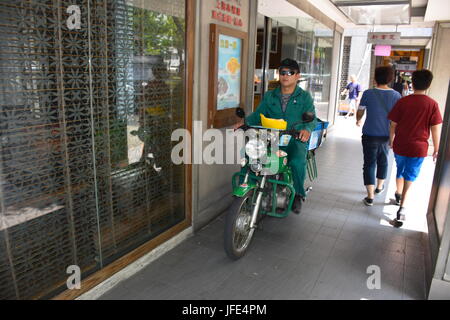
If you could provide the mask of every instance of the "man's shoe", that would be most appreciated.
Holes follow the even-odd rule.
[[[394,219],[392,223],[392,225],[396,228],[400,228],[403,224],[403,222],[399,220],[395,219]]]
[[[302,206],[302,202],[304,201],[303,197],[299,195],[295,195],[294,201],[293,204],[293,208],[292,208],[294,213],[299,214],[300,214]]]
[[[375,190],[375,194],[379,194],[383,192],[385,188],[384,185],[383,185],[381,189],[376,188]]]
[[[404,207],[400,207],[398,211],[397,212],[397,217],[396,217],[398,221],[405,221],[405,209]]]
[[[371,199],[367,197],[366,196],[363,200],[363,203],[367,206],[373,206],[373,199]]]
[[[403,221],[405,221],[405,208],[401,206],[397,212],[396,219],[393,220],[393,226],[397,228],[399,228],[403,225]]]
[[[399,206],[400,206],[401,201],[402,199],[402,195],[397,193],[395,193],[395,204]]]

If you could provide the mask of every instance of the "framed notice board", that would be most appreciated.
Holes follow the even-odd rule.
[[[239,120],[235,115],[235,111],[237,107],[244,107],[244,102],[246,89],[247,47],[247,33],[237,30],[211,23],[210,28],[209,78],[208,93],[208,127],[220,128],[229,126],[235,123]]]

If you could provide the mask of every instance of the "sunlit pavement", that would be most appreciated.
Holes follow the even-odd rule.
[[[125,280],[101,297],[103,299],[358,299],[425,299],[424,268],[424,241],[427,229],[425,217],[434,169],[433,161],[429,158],[425,161],[419,178],[415,184],[406,222],[402,228],[395,228],[389,223],[399,208],[393,204],[395,188],[395,165],[391,151],[390,158],[389,178],[386,191],[376,196],[373,207],[366,207],[361,201],[365,196],[362,174],[363,159],[361,141],[361,128],[356,127],[354,117],[349,119],[338,117],[336,125],[317,152],[318,179],[311,183],[312,189],[300,215],[291,214],[285,219],[267,218],[260,225],[246,255],[238,261],[228,259],[223,249],[224,214],[191,237],[129,279]],[[379,286],[373,270],[379,270]]]

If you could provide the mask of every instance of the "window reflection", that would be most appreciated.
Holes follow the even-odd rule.
[[[333,43],[333,31],[312,18],[304,17],[296,18],[288,17],[272,18],[272,35],[271,48],[267,73],[268,91],[276,88],[279,84],[278,66],[281,60],[287,58],[295,59],[298,63],[300,68],[301,78],[298,85],[303,89],[310,92],[315,102],[316,112],[318,117],[327,120],[330,95],[331,74],[331,70]],[[263,89],[258,81],[263,75],[262,51],[264,38],[264,29],[263,16],[258,14],[258,29],[257,48],[261,49],[261,53],[257,52],[254,81],[255,89],[254,103],[256,107],[260,100],[260,93]]]

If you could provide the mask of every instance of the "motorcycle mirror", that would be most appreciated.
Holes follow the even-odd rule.
[[[308,123],[313,121],[315,117],[315,114],[312,112],[305,112],[304,114],[303,112],[302,119],[303,123]]]
[[[245,118],[245,110],[244,112],[243,108],[239,107],[237,109],[236,107],[236,112],[235,112],[237,117],[241,118]]]

